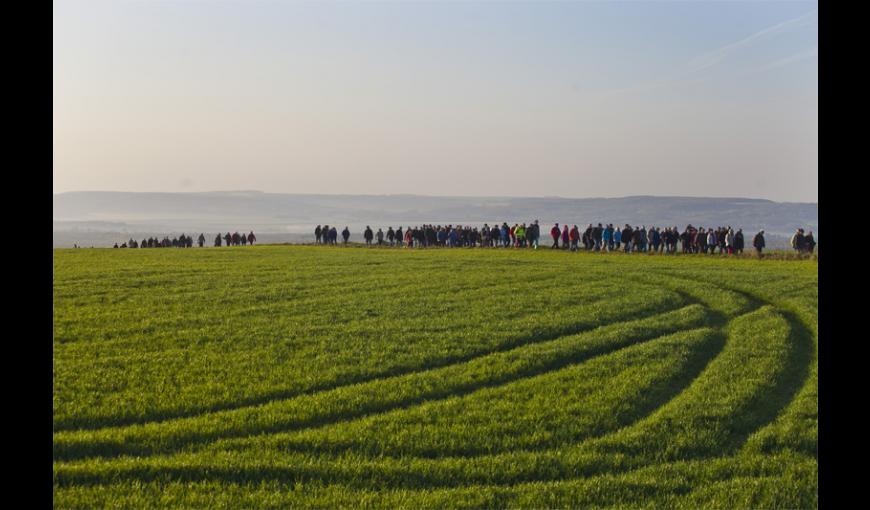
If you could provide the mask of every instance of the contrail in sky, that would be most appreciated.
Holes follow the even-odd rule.
[[[749,46],[755,42],[764,38],[773,36],[791,29],[812,24],[807,19],[816,14],[814,10],[797,18],[785,21],[766,28],[738,41],[731,43],[713,51],[708,52],[698,56],[690,62],[690,72],[696,72],[713,66],[725,59],[728,55],[741,48]]]

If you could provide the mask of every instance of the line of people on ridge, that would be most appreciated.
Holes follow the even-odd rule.
[[[175,247],[188,248],[193,246],[194,242],[193,237],[182,234],[178,238],[174,238],[165,237],[161,240],[150,237],[139,242],[131,238],[130,240],[119,245],[116,242],[112,248],[156,248]],[[249,244],[254,245],[256,238],[252,230],[248,235],[237,233],[217,234],[214,240],[214,247],[220,247],[224,243],[228,246],[236,246]],[[201,233],[197,240],[197,245],[202,248],[205,245],[206,239],[205,235]]]
[[[611,224],[594,226],[590,223],[582,232],[576,224],[571,228],[557,223],[549,230],[553,243],[550,248],[593,251],[613,251],[657,253],[676,253],[679,249],[682,253],[727,254],[742,254],[745,247],[743,229],[727,227],[707,228],[688,225],[681,233],[678,227],[633,227],[627,223],[621,230]],[[538,248],[541,239],[540,226],[537,220],[527,225],[518,223],[511,227],[505,222],[501,226],[484,224],[482,228],[459,225],[425,225],[395,229],[388,227],[386,233],[380,227],[376,233],[368,225],[362,233],[366,245],[420,247],[438,246],[447,247],[493,247]],[[338,229],[334,226],[318,225],[314,230],[315,244],[338,245]],[[816,243],[811,233],[803,236],[803,229],[799,229],[792,238],[792,247],[803,253],[812,253]],[[759,255],[766,247],[763,229],[752,238],[752,246]],[[345,227],[341,232],[342,242],[346,245],[350,239],[350,229]]]
[[[679,244],[682,253],[729,254],[742,254],[745,244],[742,228],[735,231],[730,227],[705,228],[688,225],[681,233],[677,227],[631,227],[628,223],[621,229],[610,224],[593,226],[590,222],[583,232],[575,225],[569,229],[568,225],[561,226],[557,223],[550,229],[551,249],[561,249],[596,251],[607,251],[677,253]],[[380,227],[376,233],[368,225],[362,234],[366,245],[418,247],[440,246],[445,247],[528,247],[537,249],[540,244],[540,226],[537,220],[528,225],[524,223],[510,226],[505,222],[501,226],[484,224],[482,228],[458,225],[426,225],[394,229],[390,226],[385,233]],[[338,232],[335,226],[317,225],[314,232],[316,244],[334,245],[338,243]],[[753,247],[760,254],[766,245],[762,229],[753,238]],[[350,237],[349,227],[345,227],[341,233],[343,243],[348,244]]]

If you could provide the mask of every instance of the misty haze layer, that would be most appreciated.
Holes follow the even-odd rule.
[[[698,227],[732,226],[753,234],[762,228],[771,235],[788,236],[798,227],[813,229],[817,235],[818,205],[810,203],[778,203],[765,200],[734,198],[662,197],[647,196],[585,199],[511,197],[447,197],[396,195],[391,196],[274,194],[250,191],[213,193],[153,193],[75,192],[54,195],[53,217],[56,246],[87,245],[126,240],[122,233],[159,235],[175,233],[210,233],[255,230],[261,242],[288,242],[311,241],[316,224],[348,226],[358,237],[367,224],[375,229],[428,223],[481,225],[494,222],[525,223],[537,220],[548,226],[556,222],[574,224],[605,223],[684,228],[688,222]]]

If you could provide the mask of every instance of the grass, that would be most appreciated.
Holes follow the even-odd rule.
[[[465,507],[650,507],[807,508],[817,506],[818,341],[817,264],[814,260],[756,260],[749,257],[614,255],[516,250],[406,250],[262,246],[184,250],[54,250],[54,471],[56,508],[126,507],[267,508],[278,506]]]

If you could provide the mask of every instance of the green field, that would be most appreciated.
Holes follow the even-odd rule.
[[[613,507],[698,508],[814,508],[818,506],[817,428],[818,262],[688,255],[662,256],[554,252],[550,250],[432,249],[428,250],[261,246],[210,249],[64,250],[54,251],[54,496],[56,508],[267,508],[284,507],[493,508]]]

